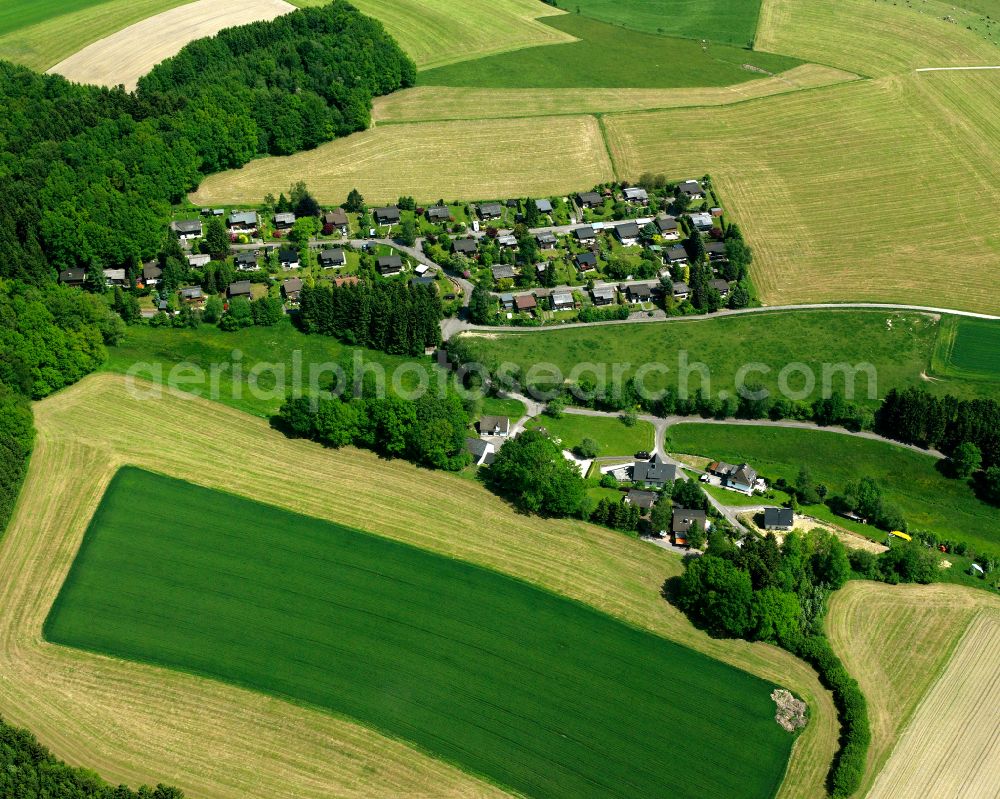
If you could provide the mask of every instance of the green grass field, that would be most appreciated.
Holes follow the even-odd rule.
[[[972,318],[949,318],[943,322],[934,359],[934,373],[949,376],[968,377],[995,381],[1000,379],[1000,323]]]
[[[766,53],[757,53],[723,44],[714,44],[704,47],[697,41],[643,33],[574,14],[544,19],[546,24],[580,41],[542,46],[472,60],[419,72],[418,83],[424,85],[503,88],[569,88],[592,87],[665,88],[684,86],[722,86],[760,78],[760,73],[744,69],[741,65],[750,64],[773,73],[790,69],[802,63],[794,58]]]
[[[754,40],[760,8],[760,0],[558,0],[557,4],[565,9],[609,23],[645,32],[695,39],[704,39],[744,47]]]
[[[936,393],[950,392],[960,396],[1000,396],[1000,387],[990,382],[952,377],[929,383],[920,374],[929,368],[940,324],[927,315],[870,311],[833,310],[780,312],[668,322],[517,333],[492,334],[488,337],[466,334],[460,340],[468,342],[473,358],[487,364],[511,361],[525,370],[535,363],[554,363],[566,377],[577,364],[596,363],[604,367],[610,380],[613,364],[628,364],[625,374],[630,375],[643,363],[660,363],[669,368],[668,374],[650,373],[646,381],[649,388],[679,387],[681,353],[686,353],[689,365],[701,362],[709,368],[712,393],[733,392],[738,369],[755,361],[769,367],[770,373],[751,372],[746,382],[757,382],[776,392],[780,372],[788,363],[805,363],[816,374],[816,388],[806,399],[817,397],[822,385],[823,364],[873,364],[876,369],[876,397],[882,397],[892,387],[920,386]],[[867,402],[867,379],[860,372],[856,384],[859,402]],[[700,371],[691,371],[688,391],[693,394],[701,385]],[[833,377],[832,387],[843,391],[845,383],[842,377]],[[789,378],[789,387],[803,390],[802,380]]]
[[[649,422],[639,420],[634,427],[628,427],[620,419],[605,417],[592,417],[574,414],[565,414],[559,418],[544,416],[537,417],[527,424],[528,428],[545,427],[552,437],[560,439],[562,448],[570,450],[586,438],[592,439],[599,445],[598,456],[631,456],[642,450],[652,452],[654,445],[654,430]]]
[[[193,672],[322,708],[359,721],[528,797],[762,797],[771,797],[781,782],[793,739],[774,723],[769,683],[565,599],[500,574],[385,539],[134,468],[118,472],[94,515],[79,554],[45,624],[45,636],[53,642]]]
[[[504,416],[510,419],[512,423],[521,418],[525,412],[525,405],[519,400],[515,399],[492,397],[484,397],[479,405],[481,415],[485,415]]]
[[[85,9],[103,2],[103,0],[6,0],[0,10],[0,36],[43,22],[54,17]]]
[[[886,500],[900,509],[912,530],[927,530],[973,544],[978,549],[1000,553],[1000,509],[980,501],[964,481],[948,479],[938,471],[934,457],[886,443],[823,431],[689,423],[670,427],[668,447],[669,451],[716,458],[732,463],[748,462],[771,482],[780,477],[793,484],[802,465],[807,466],[814,481],[828,486],[831,496],[842,492],[847,482],[862,477],[873,477],[881,484]],[[805,512],[835,521],[833,514],[813,513],[814,507]],[[873,527],[860,527],[870,536],[882,537]]]

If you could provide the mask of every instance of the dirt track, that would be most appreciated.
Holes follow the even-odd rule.
[[[139,78],[159,62],[175,54],[186,44],[196,39],[214,35],[222,29],[261,20],[270,20],[292,11],[296,8],[283,0],[199,0],[161,13],[128,27],[90,45],[52,67],[48,72],[62,75],[75,82],[112,86],[123,84],[129,90],[134,89]]]

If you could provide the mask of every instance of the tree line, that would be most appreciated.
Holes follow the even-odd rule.
[[[53,280],[58,270],[76,267],[97,271],[112,267],[138,272],[140,263],[162,250],[170,206],[196,187],[205,174],[241,166],[259,155],[291,153],[367,126],[372,97],[414,83],[415,66],[380,25],[344,2],[306,9],[273,20],[230,29],[211,39],[195,41],[143,78],[136,92],[74,84],[55,75],[44,75],[0,61],[0,142],[0,197],[0,276],[19,277],[36,284]]]
[[[154,789],[144,785],[135,792],[123,784],[115,787],[106,783],[91,771],[82,768],[72,767],[54,757],[29,731],[9,725],[0,717],[0,796],[22,799],[183,799],[184,793],[178,789],[159,783]]]
[[[441,299],[434,286],[413,285],[400,281],[376,281],[370,280],[351,285],[318,284],[314,286],[304,286],[300,296],[300,324],[306,332],[334,336],[351,345],[364,346],[392,354],[420,355],[429,347],[437,346],[441,342],[440,323],[443,315]]]

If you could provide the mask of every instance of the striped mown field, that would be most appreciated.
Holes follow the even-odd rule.
[[[362,529],[445,556],[481,565],[584,603],[628,623],[790,689],[810,704],[810,724],[797,739],[779,798],[819,797],[838,738],[833,703],[811,669],[785,652],[766,645],[710,639],[658,595],[664,579],[681,571],[680,559],[657,548],[580,522],[543,520],[521,516],[474,481],[433,473],[356,450],[327,450],[309,442],[286,439],[261,420],[206,400],[167,395],[140,397],[150,386],[139,381],[130,392],[126,378],[97,374],[35,406],[38,440],[18,507],[0,547],[0,667],[6,678],[0,710],[9,721],[27,726],[61,757],[86,764],[114,782],[138,783],[158,779],[183,787],[192,796],[222,799],[294,794],[304,798],[401,796],[498,797],[502,792],[414,749],[347,720],[213,680],[46,643],[41,629],[107,485],[120,465],[132,465],[214,489],[240,494],[282,509]]]
[[[934,372],[943,376],[969,377],[994,381],[1000,380],[1000,323],[978,319],[950,318],[943,321],[934,355]]]

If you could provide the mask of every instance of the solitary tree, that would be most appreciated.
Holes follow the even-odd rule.
[[[950,461],[951,470],[957,478],[967,478],[982,467],[982,455],[980,449],[974,443],[966,441],[960,444],[953,452]]]

